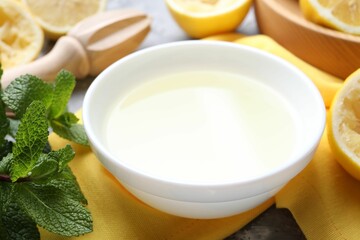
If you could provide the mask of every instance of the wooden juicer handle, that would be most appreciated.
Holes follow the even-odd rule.
[[[85,19],[76,25],[67,35],[60,38],[58,40],[50,52],[44,56],[30,63],[6,70],[3,75],[1,82],[2,88],[6,88],[15,78],[25,74],[31,74],[49,82],[53,81],[58,72],[62,69],[66,69],[74,74],[76,78],[80,79],[90,75],[95,76],[115,61],[137,49],[150,30],[150,18],[143,13],[135,10],[125,9],[101,13]]]

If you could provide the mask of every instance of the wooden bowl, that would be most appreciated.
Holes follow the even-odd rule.
[[[271,37],[294,54],[300,58],[318,68],[343,79],[344,79],[357,69],[360,68],[360,36],[351,35],[327,28],[310,22],[304,18],[301,11],[297,0],[255,0],[255,13],[260,32]]]

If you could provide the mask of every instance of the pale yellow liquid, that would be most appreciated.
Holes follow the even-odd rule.
[[[290,105],[275,91],[264,85],[238,75],[228,73],[207,71],[205,72],[187,72],[170,75],[155,79],[134,89],[129,95],[117,102],[109,114],[106,129],[107,144],[112,153],[129,166],[157,176],[185,182],[215,182],[222,180],[246,179],[263,173],[287,160],[293,152],[298,137],[296,115]]]

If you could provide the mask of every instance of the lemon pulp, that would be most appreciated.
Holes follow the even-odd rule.
[[[175,4],[176,3],[182,8],[187,11],[195,13],[212,13],[215,11],[223,10],[230,7],[235,4],[238,0],[174,0]]]

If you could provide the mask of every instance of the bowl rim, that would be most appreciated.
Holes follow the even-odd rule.
[[[326,109],[322,98],[318,90],[312,81],[300,70],[296,66],[277,56],[253,47],[227,42],[200,40],[186,40],[158,45],[146,48],[128,55],[114,63],[99,74],[90,86],[85,95],[82,114],[84,127],[89,139],[94,152],[106,157],[108,162],[104,162],[103,159],[98,158],[108,170],[112,171],[109,167],[108,163],[112,166],[120,167],[127,176],[135,176],[144,181],[154,181],[162,187],[164,183],[167,187],[180,187],[189,190],[201,189],[207,192],[209,189],[229,191],[235,186],[242,186],[246,188],[250,187],[254,184],[266,181],[273,176],[280,173],[292,175],[289,180],[301,171],[311,159],[307,162],[301,165],[301,169],[297,169],[296,173],[287,173],[286,170],[293,165],[300,162],[302,158],[312,154],[317,147],[324,132],[326,119]],[[139,57],[144,54],[149,54],[154,51],[163,50],[169,48],[175,48],[189,45],[217,46],[238,49],[241,51],[248,51],[269,59],[289,69],[303,81],[304,81],[316,101],[313,105],[316,105],[319,111],[318,127],[317,131],[313,133],[313,138],[308,142],[304,143],[306,151],[291,157],[293,158],[263,174],[245,179],[234,179],[218,182],[200,182],[176,181],[157,176],[147,174],[120,161],[114,160],[114,156],[106,150],[105,145],[100,142],[95,135],[91,126],[89,112],[91,99],[98,86],[102,81],[106,81],[107,76],[116,68],[120,65],[129,60]],[[150,190],[139,187],[125,181],[129,185],[133,187],[160,197],[165,197],[166,193],[156,194]],[[243,197],[249,197],[257,195],[262,192],[269,190],[269,189],[261,191]],[[284,181],[271,187],[274,188],[284,184]],[[179,196],[186,201],[195,201],[188,198]],[[175,197],[173,199],[180,200]],[[230,198],[225,201],[230,201]]]

